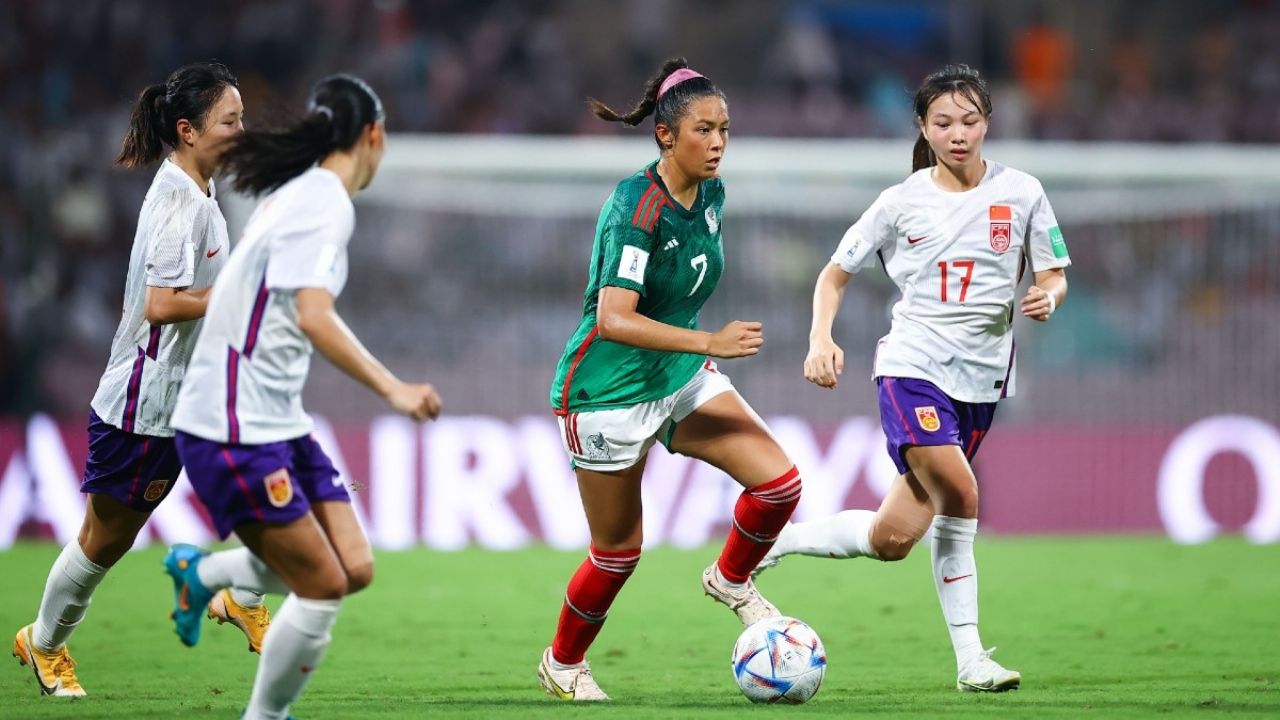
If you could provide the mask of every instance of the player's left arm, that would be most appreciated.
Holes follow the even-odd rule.
[[[163,287],[148,285],[146,289],[144,312],[147,320],[151,325],[163,325],[202,318],[206,312],[211,288],[200,289]]]
[[[1035,281],[1021,301],[1022,314],[1032,319],[1043,322],[1048,320],[1053,313],[1065,302],[1068,287],[1065,268],[1053,268],[1034,272]]]

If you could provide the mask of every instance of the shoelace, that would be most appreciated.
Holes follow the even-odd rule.
[[[58,653],[53,656],[52,669],[56,677],[63,679],[67,685],[78,685],[74,677],[74,673],[75,661],[66,650],[64,646]]]

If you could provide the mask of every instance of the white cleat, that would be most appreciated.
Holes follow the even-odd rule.
[[[990,658],[997,648],[993,647],[982,652],[958,673],[957,688],[964,692],[1002,692],[1019,689],[1021,679],[1019,672],[1005,668]]]
[[[562,670],[557,669],[552,657],[551,648],[549,647],[544,651],[538,670],[539,681],[548,694],[558,699],[568,701],[606,701],[610,699],[595,681],[588,664],[584,661],[579,664]]]
[[[745,628],[761,620],[782,615],[778,609],[763,597],[750,578],[737,588],[729,586],[721,577],[715,562],[702,573],[702,585],[705,593],[713,599],[725,605],[735,612]]]

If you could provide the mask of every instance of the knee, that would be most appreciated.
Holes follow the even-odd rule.
[[[872,538],[872,546],[878,558],[883,561],[890,562],[900,561],[906,558],[916,544],[917,539],[908,537],[890,535],[885,538]]]
[[[374,575],[374,566],[373,562],[368,562],[347,569],[347,594],[353,594],[366,588],[372,583]]]
[[[947,495],[946,500],[945,514],[955,517],[972,518],[978,516],[979,494],[977,485],[971,484],[965,487],[952,489]]]
[[[892,562],[905,559],[928,528],[927,520],[923,526],[906,518],[879,515],[872,527],[870,534],[871,547],[877,558],[883,561]]]
[[[335,566],[316,574],[308,584],[306,588],[294,590],[298,595],[309,599],[328,600],[338,600],[349,594],[349,582],[346,572],[339,566]]]

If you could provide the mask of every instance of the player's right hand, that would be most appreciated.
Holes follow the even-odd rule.
[[[807,380],[821,387],[832,389],[837,386],[838,376],[842,373],[844,365],[844,352],[832,339],[811,340],[809,351],[804,363],[804,373]]]
[[[388,394],[387,399],[392,408],[397,412],[408,416],[417,421],[437,418],[442,408],[442,399],[431,384],[414,384],[400,383]]]
[[[734,358],[758,354],[760,348],[763,344],[763,326],[761,322],[751,321],[732,321],[711,336],[708,346],[707,355],[720,358]]]

